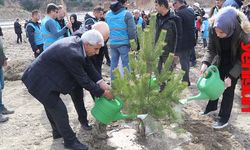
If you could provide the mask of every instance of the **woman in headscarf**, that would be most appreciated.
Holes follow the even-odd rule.
[[[213,124],[213,128],[218,129],[226,127],[228,124],[233,104],[235,87],[238,79],[241,73],[241,54],[243,51],[241,47],[241,43],[248,44],[248,37],[247,35],[250,31],[250,24],[247,18],[243,13],[238,10],[234,8],[229,6],[221,9],[215,16],[210,19],[209,42],[208,49],[204,57],[202,62],[201,73],[203,73],[210,64],[214,64],[218,66],[220,74],[220,78],[225,82],[225,90],[223,94],[220,110],[218,116],[220,117],[218,121]],[[209,101],[204,112],[201,114],[206,115],[212,112],[217,110],[218,99],[214,101]]]

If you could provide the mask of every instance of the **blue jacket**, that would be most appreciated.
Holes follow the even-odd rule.
[[[26,30],[28,35],[29,41],[33,51],[35,51],[39,48],[37,48],[38,45],[42,45],[43,43],[43,38],[41,30],[41,27],[39,23],[37,23],[30,21],[27,25]]]
[[[202,34],[202,38],[204,39],[208,39],[209,35],[209,23],[207,19],[205,20],[203,20],[202,25],[202,30],[201,28]]]
[[[56,21],[52,18],[48,16],[46,16],[42,21],[41,25],[41,29],[43,37],[44,43],[44,50],[45,50],[53,43],[59,39],[63,38],[64,33],[68,32],[67,31],[67,27],[65,25],[65,27],[61,29],[61,28],[58,22]]]
[[[57,103],[52,99],[48,100],[47,96],[53,91],[58,92],[63,94],[67,94],[71,93],[74,88],[78,86],[82,87],[91,92],[96,96],[100,96],[105,92],[95,83],[101,79],[102,79],[93,66],[88,57],[86,57],[83,51],[85,51],[82,45],[82,41],[79,37],[71,36],[57,41],[52,45],[45,51],[39,55],[25,71],[22,77],[22,81],[26,86],[30,94],[40,101],[42,104],[51,106]]]

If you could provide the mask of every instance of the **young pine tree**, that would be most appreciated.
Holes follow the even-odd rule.
[[[162,31],[160,35],[159,39],[157,43],[155,43],[154,32],[155,29],[156,15],[152,15],[149,27],[145,28],[143,32],[141,28],[142,27],[138,27],[138,34],[140,46],[140,51],[133,51],[129,54],[130,70],[124,68],[124,77],[120,76],[119,70],[117,69],[114,70],[114,74],[115,78],[112,82],[112,90],[114,95],[118,96],[122,98],[124,102],[124,109],[127,113],[138,114],[143,114],[147,113],[156,118],[163,118],[167,116],[171,119],[177,119],[177,114],[173,108],[178,102],[181,91],[187,86],[183,83],[181,81],[184,74],[182,71],[177,72],[169,70],[173,62],[174,56],[173,54],[169,54],[169,56],[163,67],[162,71],[159,73],[157,68],[159,59],[163,51],[163,46],[168,43],[164,43],[166,35],[166,31]],[[135,41],[131,41],[131,47],[136,47]],[[165,88],[161,88],[159,87],[164,84],[165,84]]]

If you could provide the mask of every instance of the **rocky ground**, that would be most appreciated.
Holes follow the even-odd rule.
[[[184,121],[182,125],[161,121],[163,124],[163,129],[161,133],[153,134],[144,138],[139,135],[136,130],[135,122],[127,123],[120,121],[107,127],[107,133],[109,138],[103,140],[96,138],[96,128],[94,119],[89,112],[93,106],[93,102],[89,94],[85,90],[85,102],[88,112],[90,123],[94,125],[93,131],[86,131],[81,128],[79,123],[77,117],[73,104],[68,95],[62,97],[63,100],[67,107],[71,126],[76,133],[81,142],[88,144],[92,150],[111,150],[115,149],[124,150],[138,150],[142,149],[155,150],[179,150],[183,149],[192,150],[230,150],[228,149],[237,150],[250,149],[250,114],[245,114],[240,112],[241,103],[239,86],[237,86],[233,111],[229,126],[222,130],[215,130],[210,127],[217,115],[207,116],[200,116],[199,113],[203,110],[206,103],[205,101],[196,101],[183,106],[179,106],[184,114]],[[4,41],[5,53],[10,60],[9,66],[5,71],[6,78],[5,87],[3,94],[3,101],[8,108],[15,110],[15,114],[9,115],[10,119],[9,121],[0,125],[0,150],[14,150],[33,149],[45,150],[49,149],[54,150],[63,150],[62,139],[52,140],[51,130],[42,105],[31,96],[27,91],[25,87],[20,80],[23,70],[33,61],[33,54],[28,43],[16,44],[15,40],[16,38],[13,29],[4,29]],[[195,83],[198,77],[199,64],[191,70],[191,74],[192,86],[186,89],[182,94],[182,98],[192,95],[197,94]],[[198,60],[200,62],[201,56],[204,52],[200,45],[197,46]],[[107,80],[108,66],[104,65],[104,75]]]

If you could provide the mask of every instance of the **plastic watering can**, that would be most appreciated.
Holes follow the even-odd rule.
[[[133,114],[129,115],[121,113],[121,110],[123,106],[123,102],[119,97],[115,97],[115,99],[111,100],[109,100],[104,97],[100,97],[95,99],[95,105],[92,109],[91,112],[95,119],[104,124],[110,124],[111,122],[123,119],[132,119],[139,118],[143,120],[145,117],[146,119],[147,114],[139,115],[135,115]]]
[[[212,65],[210,66],[209,66],[203,75],[203,76],[198,79],[197,83],[197,87],[199,91],[199,94],[195,96],[189,97],[187,99],[183,99],[179,101],[182,103],[187,103],[188,101],[195,100],[215,100],[219,98],[223,93],[225,89],[225,87],[224,83],[220,78],[220,76],[219,71],[217,67],[213,65]]]

